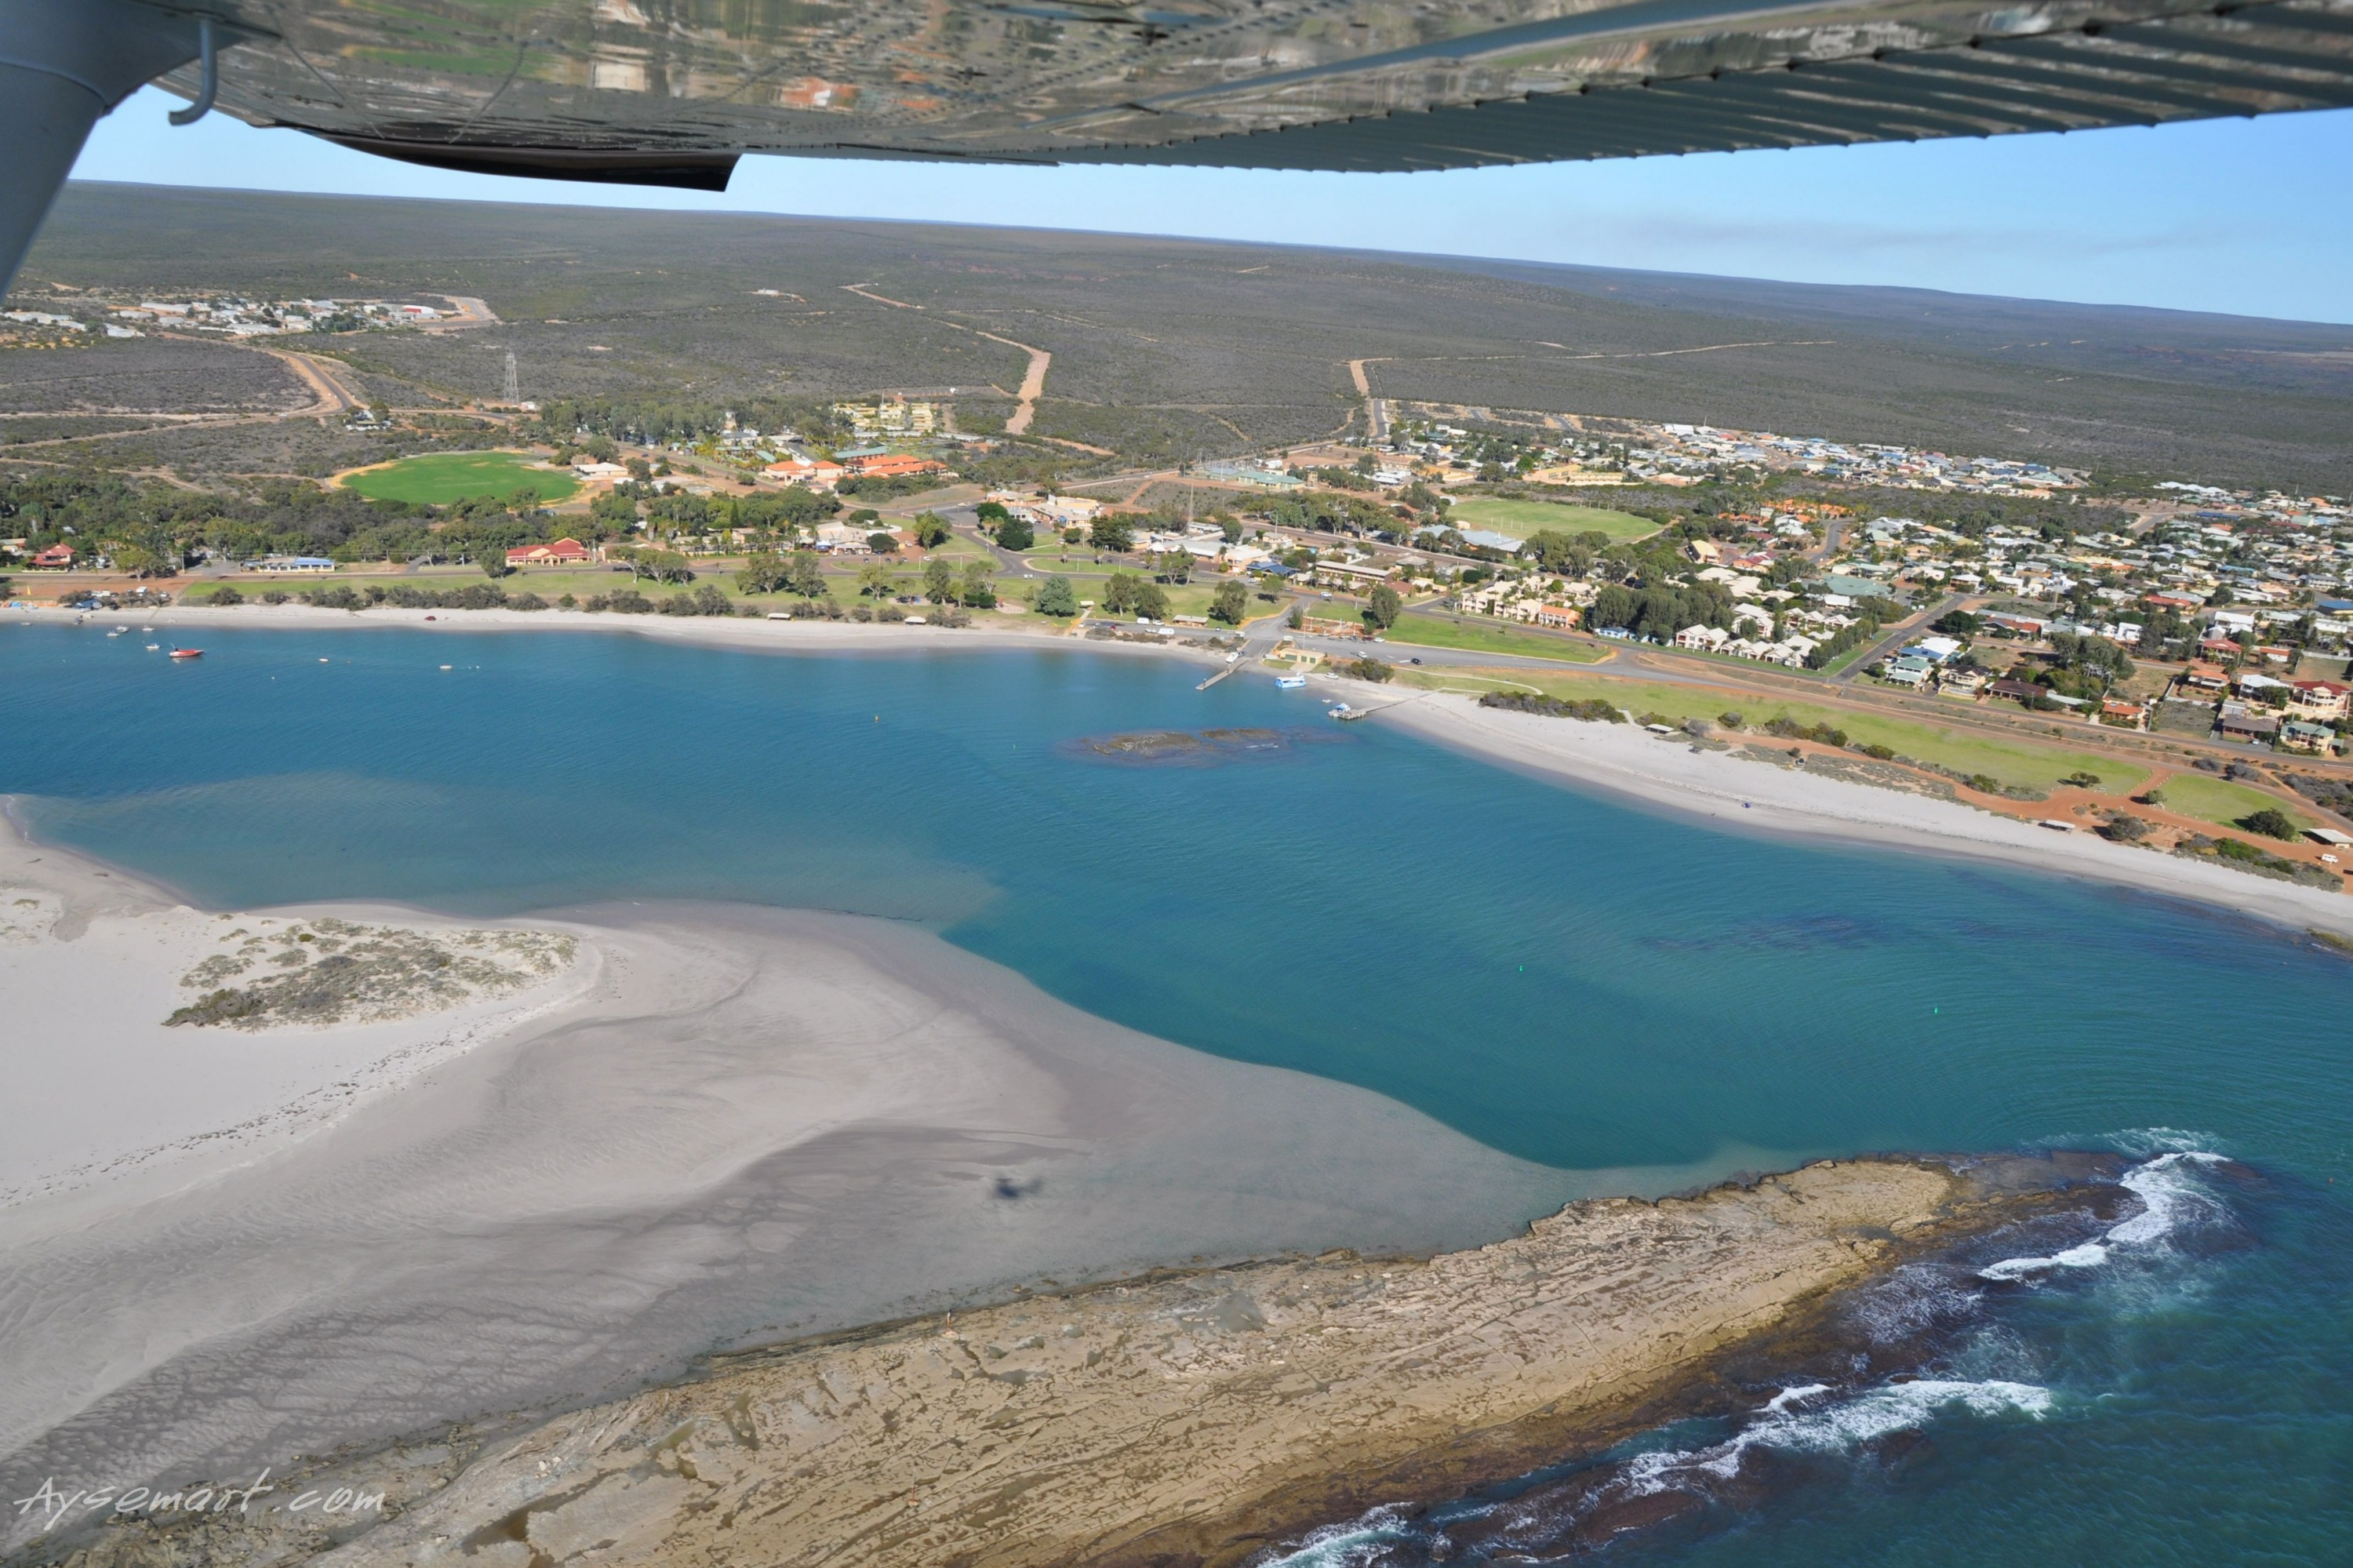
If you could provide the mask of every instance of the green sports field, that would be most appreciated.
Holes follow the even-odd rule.
[[[1488,529],[1523,536],[1545,529],[1571,535],[1598,531],[1608,535],[1612,541],[1641,539],[1659,532],[1660,525],[1651,519],[1611,510],[1575,504],[1478,497],[1458,501],[1447,513],[1448,521],[1458,527]]]
[[[524,490],[533,491],[541,502],[560,502],[577,493],[580,482],[571,474],[538,466],[525,454],[494,451],[423,454],[345,477],[343,486],[371,499],[391,500],[417,503],[444,504],[483,497],[505,502]]]

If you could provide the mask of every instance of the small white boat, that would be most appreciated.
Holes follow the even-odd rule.
[[[1278,689],[1292,690],[1303,688],[1306,684],[1306,677],[1303,674],[1294,673],[1279,676],[1275,683]]]
[[[151,642],[145,645],[146,651],[159,651],[161,644]]]

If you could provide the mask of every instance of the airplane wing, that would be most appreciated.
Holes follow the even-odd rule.
[[[2091,128],[2353,105],[2353,0],[2182,5],[2169,0],[185,0],[168,12],[143,0],[0,0],[0,90],[51,27],[178,30],[185,44],[162,84],[257,124],[293,127],[393,158],[485,172],[723,188],[737,155],[750,152],[852,157],[1388,171]],[[217,94],[205,95],[198,23],[216,37]],[[126,95],[120,74],[153,65],[152,49],[93,91]]]

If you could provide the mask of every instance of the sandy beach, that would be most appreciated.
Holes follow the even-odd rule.
[[[216,921],[121,874],[40,845],[19,848],[27,898],[57,894],[59,916],[22,938],[5,1001],[50,1008],[41,1031],[10,1031],[10,1063],[73,1104],[10,1103],[17,1200],[0,1211],[0,1315],[11,1351],[0,1377],[0,1471],[20,1497],[47,1477],[94,1486],[272,1465],[461,1419],[560,1410],[677,1376],[702,1353],[1171,1266],[1352,1248],[1421,1254],[1504,1237],[1578,1193],[1684,1186],[1708,1171],[1564,1173],[1504,1158],[1385,1097],[1336,1083],[1211,1057],[1092,1019],[913,927],[727,906],[619,906],[512,922],[575,938],[581,956],[565,979],[401,1064],[325,1115],[280,1117],[423,1038],[366,1032],[198,1036],[153,1025],[192,948],[182,927]],[[100,1086],[153,1076],[171,1085],[117,1118]],[[402,911],[260,911],[274,918],[392,917]],[[56,999],[92,984],[87,1025]],[[194,1152],[104,1168],[163,1144]]]
[[[212,987],[185,983],[207,960],[302,927],[292,914],[239,918],[195,910],[141,879],[26,840],[0,797],[0,991],[11,1020],[0,1058],[11,1091],[0,1104],[0,1211],[97,1184],[121,1202],[126,1182],[146,1194],[167,1191],[331,1125],[354,1107],[454,1055],[569,1003],[596,984],[596,948],[581,948],[546,978],[495,994],[307,1028],[172,1028],[165,1020]],[[466,922],[354,906],[332,912],[347,918],[390,917],[403,932],[448,934],[466,929]]]
[[[1944,800],[1769,765],[1653,734],[1638,726],[1595,723],[1481,706],[1473,696],[1435,693],[1379,707],[1377,721],[1504,766],[1741,832],[1766,832],[2013,865],[2041,873],[2084,878],[2221,906],[2291,927],[2353,937],[2353,896],[2109,842],[2086,832],[2062,832]]]

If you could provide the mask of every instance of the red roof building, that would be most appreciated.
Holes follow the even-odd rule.
[[[36,569],[64,570],[72,567],[75,554],[71,546],[60,544],[37,552],[30,558],[29,565]]]
[[[2353,689],[2342,683],[2314,680],[2290,682],[2288,705],[2300,717],[2309,719],[2339,719],[2348,716],[2348,709],[2353,709]]]
[[[858,477],[899,477],[947,471],[944,463],[910,454],[891,453],[869,457],[850,458],[845,465],[849,472]]]
[[[507,564],[511,567],[591,564],[596,559],[596,554],[575,539],[565,537],[551,543],[512,548],[506,552]]]

